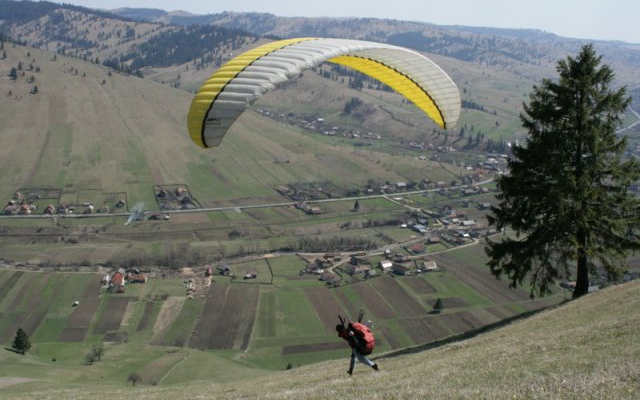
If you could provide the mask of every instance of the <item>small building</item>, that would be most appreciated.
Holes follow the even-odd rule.
[[[165,220],[165,221],[170,219],[170,215],[168,213],[154,212],[147,218],[150,220]]]
[[[333,252],[329,253],[326,253],[324,256],[325,259],[330,261],[333,260],[334,262],[337,261],[341,261],[342,259],[342,254],[337,252]]]
[[[415,243],[407,248],[407,252],[408,251],[414,254],[421,254],[426,252],[426,247],[424,244],[420,243]]]
[[[325,256],[324,258],[317,258],[314,260],[314,264],[318,267],[317,268],[323,269],[330,268],[332,265],[333,267],[333,262]]]
[[[254,268],[249,268],[245,273],[243,279],[256,279],[257,277],[257,270]]]
[[[114,272],[111,277],[109,286],[111,290],[115,290],[118,293],[124,293],[125,289],[125,277],[124,272],[123,270],[119,270],[115,272]]]
[[[377,272],[373,269],[368,269],[364,274],[365,279],[371,278],[377,276]]]
[[[291,191],[291,189],[287,186],[278,186],[274,189],[283,196],[288,196]]]
[[[133,273],[129,273],[127,276],[127,281],[130,283],[146,283],[148,279],[148,274],[146,273],[141,273],[137,274]]]
[[[393,273],[397,275],[401,275],[403,276],[410,275],[410,268],[404,264],[398,263],[393,263],[392,270]]]
[[[393,265],[393,262],[390,260],[381,260],[380,262],[380,266],[383,271],[386,271],[391,269]]]
[[[307,264],[305,268],[302,272],[304,273],[317,274],[321,275],[321,274],[325,272],[321,265],[316,262],[312,262]]]
[[[325,282],[330,285],[334,286],[338,286],[339,284],[339,279],[338,275],[331,271],[326,271],[320,276],[319,280]]]
[[[352,255],[350,259],[350,264],[353,265],[370,264],[369,260],[365,257],[360,256]]]
[[[31,213],[31,209],[28,203],[24,202],[22,203],[21,203],[19,207],[18,214],[23,215],[30,215]]]
[[[303,202],[301,202],[296,204],[296,208],[297,208],[303,211],[308,214],[313,215],[321,214],[322,212],[319,206],[310,206]]]
[[[462,193],[463,196],[469,196],[477,194],[477,190],[472,188],[467,188],[463,190]]]
[[[344,268],[346,273],[350,275],[363,274],[367,275],[367,274],[371,269],[372,268],[368,265],[364,265],[360,264],[355,265],[351,264],[347,264]]]
[[[395,262],[405,262],[409,260],[409,256],[403,254],[397,253],[393,255],[391,259]]]
[[[15,204],[10,204],[5,207],[3,211],[5,215],[13,215],[17,213],[19,208],[19,206]]]
[[[420,268],[423,272],[427,272],[436,271],[439,269],[435,261],[431,260],[432,261],[422,261],[420,267]]]
[[[226,264],[217,267],[218,273],[221,275],[229,275],[231,274],[231,270],[229,266]]]
[[[187,192],[186,188],[182,187],[183,186],[178,186],[175,190],[175,194],[177,197],[181,197],[187,194]]]

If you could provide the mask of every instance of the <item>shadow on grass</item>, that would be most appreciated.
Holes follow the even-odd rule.
[[[4,350],[16,353],[17,354],[24,355],[26,354],[22,352],[12,348],[5,347]]]

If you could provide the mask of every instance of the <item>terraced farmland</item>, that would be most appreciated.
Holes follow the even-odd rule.
[[[340,314],[355,318],[359,309],[365,310],[367,319],[372,321],[378,338],[376,353],[416,346],[483,327],[524,312],[557,303],[565,299],[562,293],[541,301],[530,301],[527,291],[509,289],[505,282],[497,281],[478,263],[468,262],[477,251],[472,248],[432,256],[444,269],[418,276],[380,276],[368,279],[347,280],[340,287],[329,287],[315,277],[298,275],[306,260],[293,256],[273,257],[252,262],[244,261],[230,266],[240,272],[252,266],[259,266],[259,280],[234,280],[227,276],[214,276],[210,286],[200,285],[196,292],[188,292],[185,282],[200,281],[203,270],[191,270],[173,275],[155,272],[146,284],[128,284],[125,293],[111,293],[99,285],[103,273],[58,272],[54,273],[4,268],[0,272],[0,337],[5,346],[9,346],[18,328],[23,328],[32,339],[35,349],[42,348],[53,358],[61,358],[97,343],[103,343],[116,348],[127,343],[137,343],[143,349],[197,349],[233,357],[242,355],[243,364],[278,370],[289,363],[304,364],[342,356],[347,349],[335,336],[334,327]],[[157,361],[148,360],[148,368],[156,369],[158,364],[182,359],[176,356]],[[437,298],[443,299],[444,309],[440,314],[430,313]]]

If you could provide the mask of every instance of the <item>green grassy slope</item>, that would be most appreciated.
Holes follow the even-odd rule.
[[[80,398],[107,399],[135,397],[139,399],[252,398],[294,399],[305,398],[335,398],[340,397],[378,399],[403,398],[430,398],[449,399],[474,398],[633,399],[639,396],[640,364],[639,330],[640,282],[631,282],[590,294],[580,299],[466,340],[423,351],[418,349],[400,354],[378,354],[374,357],[382,369],[379,373],[358,365],[353,376],[347,376],[348,349],[343,359],[323,362],[280,372],[239,369],[196,352],[164,355],[168,358],[182,358],[184,363],[174,368],[187,371],[196,364],[202,369],[210,369],[212,377],[224,370],[229,380],[225,383],[214,383],[209,379],[187,383],[168,383],[156,387],[143,385],[131,386],[126,384],[127,371],[120,371],[121,385],[100,386],[99,380],[103,371],[97,362],[95,379],[90,382],[72,381],[73,371],[55,370],[61,375],[60,384],[53,382],[46,391],[29,389],[34,370],[55,379],[47,363],[7,352],[2,355],[3,365],[13,365],[13,372],[0,379],[0,392],[6,399],[39,398]],[[123,356],[134,357],[135,348],[123,347]]]
[[[342,188],[356,186],[361,189],[370,177],[380,181],[447,180],[466,171],[450,166],[448,172],[436,163],[424,163],[426,168],[415,169],[415,154],[392,155],[376,146],[361,150],[345,139],[328,139],[301,131],[250,111],[242,116],[219,148],[206,150],[198,148],[188,137],[185,120],[192,94],[131,76],[123,76],[91,63],[21,46],[5,45],[7,57],[0,60],[0,89],[3,99],[3,111],[0,115],[0,199],[7,202],[18,189],[60,189],[67,194],[61,201],[99,203],[106,197],[124,196],[130,205],[143,201],[147,210],[156,208],[152,185],[186,184],[195,198],[204,206],[253,199],[283,199],[272,189],[278,185],[302,182],[331,182]],[[307,102],[319,101],[313,112],[339,114],[344,103],[354,95],[341,83],[309,78],[307,85],[338,87],[343,88],[337,108],[327,106],[337,100],[320,96]],[[386,132],[401,131],[406,125],[380,123],[378,128]],[[262,105],[279,104],[284,90],[264,99]],[[17,79],[10,79],[8,71],[21,65]],[[286,94],[297,100],[301,92],[294,89]]]

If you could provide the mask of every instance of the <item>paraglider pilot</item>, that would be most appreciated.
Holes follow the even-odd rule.
[[[358,322],[350,322],[345,327],[344,320],[340,317],[341,323],[335,326],[338,336],[347,341],[349,344],[352,350],[349,369],[347,372],[350,376],[353,372],[356,359],[360,362],[378,371],[379,369],[378,365],[366,357],[372,352],[375,343],[373,335],[368,327]]]

